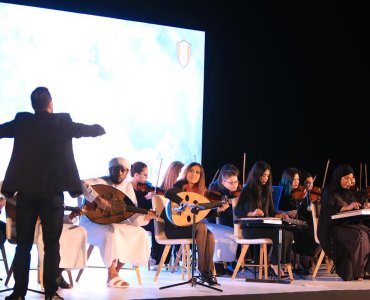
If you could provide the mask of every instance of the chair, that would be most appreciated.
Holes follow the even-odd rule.
[[[7,239],[10,244],[16,245],[16,240],[15,223],[12,218],[11,218],[7,216],[6,219],[6,235]],[[42,278],[43,270],[43,262],[42,260],[40,264],[40,259],[37,261],[39,262],[38,269],[38,281],[40,284],[43,289],[43,282]],[[12,262],[12,263],[7,273],[7,276],[4,285],[7,286],[13,273],[14,267],[14,258]],[[39,228],[41,227],[40,222],[37,222],[35,228],[34,243],[37,247],[38,238],[41,229]]]
[[[159,275],[172,245],[181,244],[182,258],[182,262],[183,262],[181,267],[182,271],[182,280],[184,280],[185,269],[187,269],[188,279],[189,281],[191,276],[190,267],[190,246],[192,243],[192,238],[180,239],[168,239],[165,234],[165,227],[164,220],[159,217],[154,220],[154,226],[155,238],[158,244],[165,245],[165,248],[162,255],[154,278],[154,282],[157,282]],[[160,216],[164,210],[169,200],[163,196],[157,195],[152,198],[152,206],[154,211],[156,211],[156,215]],[[186,260],[186,266],[184,263]],[[172,268],[175,268],[175,264]]]
[[[137,278],[138,283],[141,287],[142,283],[141,276],[139,267],[138,266],[134,266],[132,268],[128,267],[125,267],[121,269],[124,270],[135,270]],[[87,252],[87,260],[89,259],[91,255],[93,250],[95,247],[94,245],[90,244],[88,249]],[[78,283],[81,277],[84,270],[85,269],[80,269],[76,278],[76,282]],[[95,268],[99,268],[101,267],[97,267]]]
[[[279,208],[279,204],[283,189],[283,187],[281,186],[274,186],[272,187],[273,189],[272,193],[273,201],[275,209],[277,209]]]
[[[35,234],[35,239],[38,252],[38,263],[41,269],[42,270],[43,270],[44,256],[44,247],[42,229],[41,222],[37,222],[39,223],[39,231],[36,237],[36,235]],[[66,245],[68,238],[72,238],[69,236],[65,237],[63,231],[65,231],[64,226],[71,226],[69,225],[63,225],[63,228],[62,234],[60,240],[60,244],[65,243]],[[73,285],[73,280],[71,270],[66,270],[68,275],[69,283],[72,287]],[[39,277],[40,277],[39,281],[40,281],[41,286],[43,286],[43,272],[40,272]],[[70,240],[68,244],[70,247]],[[63,243],[63,239],[64,237],[64,241]],[[83,250],[86,251],[86,249]]]
[[[9,273],[9,269],[6,253],[4,245],[1,245],[0,249],[1,251],[2,256],[1,261],[3,261],[6,273],[8,274]]]
[[[317,209],[315,202],[311,202],[311,209],[313,221],[314,230],[314,234],[315,242],[318,244],[320,244],[320,242],[317,235],[318,220]],[[325,255],[325,253],[323,249],[322,249],[320,253],[319,258],[316,264],[312,277],[315,278],[317,274],[323,259],[324,259]]]
[[[240,267],[244,261],[245,256],[250,245],[260,245],[260,256],[258,265],[253,265],[259,267],[259,279],[262,279],[262,270],[264,267],[264,278],[267,279],[268,277],[268,262],[267,245],[273,243],[271,239],[266,238],[254,239],[243,239],[242,234],[241,224],[234,224],[234,236],[236,243],[240,244],[242,248],[241,247],[241,252],[235,268],[231,278],[232,280],[235,279]],[[233,213],[237,202],[237,198],[232,199],[232,205]]]

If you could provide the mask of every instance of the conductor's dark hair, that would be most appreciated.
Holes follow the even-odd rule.
[[[42,111],[46,110],[48,106],[50,101],[52,100],[51,95],[49,91],[46,87],[37,87],[31,94],[31,102],[32,106],[35,111]]]

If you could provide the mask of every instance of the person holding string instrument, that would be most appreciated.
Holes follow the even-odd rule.
[[[129,287],[129,283],[122,279],[119,275],[119,271],[125,263],[131,263],[135,265],[146,265],[150,255],[150,247],[146,232],[141,226],[147,225],[153,215],[146,210],[137,208],[137,201],[133,187],[126,178],[131,166],[128,160],[122,157],[115,157],[109,161],[109,176],[82,180],[83,193],[88,207],[94,205],[98,208],[93,211],[102,211],[103,216],[108,216],[106,221],[102,223],[91,221],[88,213],[80,218],[80,225],[84,226],[88,233],[88,239],[89,243],[99,248],[102,259],[107,269],[108,274],[107,279],[107,287],[124,288]],[[123,216],[118,215],[119,219],[117,223],[114,215],[112,215],[112,223],[109,222],[110,211],[114,211],[116,203],[113,201],[108,201],[108,195],[115,200],[115,196],[110,196],[112,193],[108,192],[106,198],[102,197],[102,193],[98,192],[96,186],[111,188],[114,191],[118,190],[119,194],[123,194],[125,200],[126,206],[131,208],[131,210],[146,213],[139,213],[129,214],[129,218],[125,219],[125,212]]]
[[[267,217],[288,218],[287,214],[278,210],[274,207],[272,196],[272,178],[270,165],[264,161],[257,161],[252,167],[247,177],[246,182],[242,190],[234,211],[237,218],[252,217]],[[273,242],[273,248],[271,258],[271,266],[276,276],[278,275],[278,245],[279,241],[275,228],[258,228],[248,229],[247,225],[243,225],[242,237],[246,239],[265,238],[270,238]],[[291,259],[290,255],[293,241],[293,234],[290,230],[284,229],[282,232],[282,245],[281,264],[290,263]],[[281,277],[284,278],[289,277],[281,271]]]
[[[313,202],[317,205],[320,200],[321,194],[321,187],[314,187],[315,176],[314,178],[310,172],[302,172],[300,179],[302,184],[299,187],[304,187],[293,191],[292,196],[296,201],[300,201],[302,199],[297,208],[297,217],[298,219],[306,222],[307,227],[302,227],[296,230],[293,247],[293,250],[296,254],[295,271],[299,273],[301,272],[306,275],[309,274],[310,266],[310,261],[313,262],[313,259],[321,252],[321,247],[315,242],[313,221],[311,209],[311,202]]]
[[[76,269],[82,269],[86,267],[86,251],[87,235],[86,230],[82,227],[74,224],[77,217],[83,214],[83,210],[76,207],[65,207],[65,209],[71,212],[64,216],[63,225],[61,236],[59,240],[60,246],[60,255],[61,259],[59,265],[57,281],[58,287],[64,289],[69,289],[73,287],[71,284],[67,283],[63,277],[62,273],[65,269],[69,270]],[[10,243],[17,243],[16,222],[16,215],[17,193],[10,198],[6,197],[0,193],[0,199],[4,199],[4,205],[7,219],[11,219],[11,236],[8,237]],[[40,257],[42,257],[44,252],[44,245],[42,239],[42,231],[40,230],[35,236],[37,248]],[[0,181],[0,190],[3,183],[4,182]],[[37,225],[41,223],[38,217]]]
[[[6,240],[6,224],[2,221],[0,221],[0,246],[3,246]],[[0,192],[0,213],[1,215],[2,210],[5,206],[6,202],[5,198]],[[1,192],[1,187],[0,190]]]
[[[306,194],[306,190],[303,186],[299,186],[300,180],[300,173],[298,169],[294,168],[285,168],[280,179],[279,184],[283,188],[282,193],[280,200],[278,209],[288,212],[287,213],[290,218],[297,218],[297,210],[298,206],[303,200]]]
[[[239,172],[238,168],[234,165],[229,163],[224,165],[221,169],[217,179],[211,182],[205,194],[206,198],[212,201],[220,201],[226,199],[230,200],[238,197],[241,191],[242,187],[238,180]],[[233,228],[233,215],[232,208],[230,205],[219,217],[219,224],[221,224]],[[215,221],[214,218],[208,218],[210,223],[216,223],[216,219]]]
[[[369,277],[370,273],[370,228],[363,218],[348,218],[339,219],[342,221],[333,220],[332,216],[338,213],[367,208],[370,208],[368,201],[363,199],[357,199],[354,195],[350,188],[353,181],[354,172],[351,166],[347,165],[339,165],[333,172],[330,184],[324,188],[321,200],[321,208],[318,226],[318,236],[321,245],[327,256],[333,260],[336,272],[344,281],[355,280],[362,280]]]
[[[215,239],[213,234],[207,229],[207,225],[202,222],[195,223],[195,237],[198,253],[198,269],[202,282],[206,282],[210,285],[218,285],[216,278],[213,275],[214,265],[213,258],[215,246]],[[179,180],[175,183],[173,187],[166,191],[164,196],[174,203],[180,204],[184,200],[177,194],[185,191],[199,194],[203,196],[206,192],[205,181],[205,176],[203,168],[199,163],[193,162],[184,167],[179,176]],[[165,221],[165,233],[168,238],[192,238],[192,226],[178,226],[169,221],[165,212],[161,216]],[[209,214],[220,213],[228,208],[229,204],[224,203],[217,207],[217,210],[210,210]]]
[[[286,168],[283,172],[279,183],[283,188],[283,190],[279,205],[279,209],[286,211],[289,217],[304,221],[307,223],[307,227],[296,228],[293,230],[294,234],[294,239],[293,250],[296,255],[295,257],[294,272],[308,274],[309,272],[309,266],[307,260],[305,266],[300,267],[300,256],[313,256],[317,254],[318,246],[314,240],[313,221],[311,213],[307,208],[310,207],[309,202],[310,193],[307,191],[313,187],[313,180],[312,176],[307,175],[305,179],[306,181],[306,185],[300,185],[300,171],[295,168]]]
[[[154,195],[159,194],[164,194],[164,191],[160,188],[154,187],[151,183],[147,181],[148,177],[148,167],[144,162],[138,161],[131,165],[131,169],[130,172],[131,178],[130,182],[133,187],[138,204],[138,207],[150,210],[152,209],[152,204],[151,200]],[[156,257],[157,249],[160,245],[156,242],[154,230],[154,224],[151,220],[146,226],[141,226],[146,230],[151,232],[151,240],[152,244],[151,251],[151,256],[150,265],[157,265],[157,260],[153,257]],[[155,262],[152,261],[155,260]]]
[[[171,162],[166,171],[159,189],[161,190],[161,193],[164,192],[173,187],[173,186],[176,182],[181,170],[184,166],[184,164],[180,161],[175,161]],[[158,265],[162,256],[165,246],[165,245],[156,244],[158,246],[153,249],[152,247],[151,257],[156,260],[156,265]],[[178,253],[179,249],[180,249],[180,245],[174,245],[172,250],[171,248],[171,254],[173,250],[175,252],[173,253]],[[170,260],[170,255],[168,255],[165,260],[165,264],[169,264]]]
[[[235,259],[239,252],[240,255],[240,246],[235,242],[234,235],[233,213],[231,205],[225,211],[216,218],[215,216],[209,217],[207,219],[209,223],[208,228],[212,231],[215,236],[217,241],[216,248],[215,264],[217,273],[223,275],[231,272],[232,275],[233,264],[236,264]],[[221,167],[220,173],[216,172],[215,177],[216,177],[218,173],[218,177],[212,181],[209,185],[205,195],[211,202],[216,202],[225,200],[231,204],[231,200],[238,197],[242,188],[238,180],[239,172],[238,168],[235,165],[228,163]],[[232,263],[229,268],[226,263]]]
[[[162,188],[153,186],[148,180],[147,182],[148,174],[148,167],[144,162],[138,161],[132,164],[130,172],[131,178],[130,182],[134,189],[135,194],[138,202],[139,207],[148,209],[152,209],[152,205],[151,200],[153,196],[157,194],[162,195],[164,194],[164,190]]]

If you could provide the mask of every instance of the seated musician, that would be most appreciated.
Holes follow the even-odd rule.
[[[215,246],[215,242],[214,235],[207,229],[207,225],[201,222],[197,222],[195,228],[195,236],[198,253],[198,270],[200,274],[202,282],[206,282],[210,285],[218,285],[216,278],[213,275],[214,265],[213,258]],[[193,162],[186,166],[180,174],[180,180],[176,182],[172,188],[166,191],[165,197],[178,204],[182,203],[182,198],[177,195],[180,192],[184,192],[184,191],[197,193],[201,195],[205,195],[205,176],[203,168],[199,163]],[[166,220],[165,225],[165,231],[166,237],[171,239],[182,238],[192,238],[192,226],[176,226],[169,221],[165,215],[160,216]],[[227,209],[229,205],[226,203],[216,209],[209,212],[210,213],[219,213]]]
[[[78,226],[73,223],[75,218],[72,216],[78,216],[82,214],[81,210],[76,209],[73,213],[64,217],[62,233],[60,239],[60,254],[61,258],[59,266],[59,275],[57,278],[58,287],[64,289],[69,289],[73,287],[71,284],[67,283],[62,274],[64,270],[82,269],[86,267],[87,261],[87,254],[86,250],[87,238],[87,232],[85,228],[81,226]],[[38,249],[39,253],[43,252],[42,234],[39,234]]]
[[[102,259],[108,271],[107,287],[125,288],[129,287],[129,283],[122,279],[119,275],[119,271],[125,263],[131,263],[135,265],[146,265],[150,256],[150,246],[146,232],[141,226],[147,225],[151,217],[150,215],[134,214],[129,218],[119,223],[98,224],[90,220],[85,216],[81,216],[80,224],[86,228],[88,233],[88,242],[93,245],[99,248]],[[103,184],[112,186],[121,191],[137,206],[137,202],[133,188],[126,178],[131,166],[127,159],[121,157],[117,157],[110,160],[109,165],[109,176],[105,176],[92,179],[82,180],[83,186],[83,193],[87,201],[96,203],[98,207],[104,210],[111,207],[110,202],[103,198],[91,187],[96,184]]]
[[[59,288],[66,289],[72,288],[72,285],[66,282],[62,275],[63,270],[68,269],[80,269],[86,267],[86,251],[87,235],[86,231],[83,227],[70,224],[72,221],[65,215],[61,236],[59,241],[60,245],[60,253],[61,259],[59,265],[59,275],[57,278],[57,283]],[[8,215],[15,217],[16,201],[16,195],[9,199],[5,204],[6,198],[0,193],[0,199],[4,199],[4,203],[7,207],[7,213],[10,209],[13,212]],[[43,257],[44,253],[44,245],[42,235],[42,231],[37,237],[36,243],[39,255],[39,257]],[[12,226],[12,232],[16,235],[15,229],[16,223],[13,219]],[[81,211],[77,210],[73,215],[80,215]],[[0,189],[1,191],[2,182],[0,182]],[[6,238],[5,231],[3,236]]]
[[[151,186],[147,181],[148,177],[148,167],[144,162],[138,161],[131,165],[131,168],[130,172],[131,178],[130,182],[134,189],[135,195],[138,203],[138,207],[146,209],[152,209],[152,201],[151,203],[152,196],[156,194],[150,190]],[[153,258],[157,250],[156,250],[159,245],[156,241],[155,237],[154,228],[154,222],[150,221],[147,225],[143,226],[144,229],[151,232],[151,244],[152,242],[151,252],[150,265],[156,265],[157,263]]]
[[[297,229],[295,234],[293,247],[293,251],[297,254],[297,259],[295,263],[295,271],[301,273],[306,274],[310,274],[310,262],[313,262],[315,257],[321,252],[321,246],[315,242],[313,219],[311,209],[311,199],[314,194],[310,194],[314,191],[312,191],[314,181],[314,177],[308,172],[303,172],[300,177],[300,181],[302,182],[302,186],[305,188],[304,197],[299,203],[297,210],[297,219],[307,222],[307,227]],[[316,203],[314,203],[316,207],[320,204]]]
[[[173,187],[173,186],[176,182],[181,170],[182,169],[184,165],[182,162],[178,161],[174,161],[172,162],[171,162],[166,171],[161,184],[160,183],[160,188],[164,191],[166,191],[171,188]],[[156,265],[158,265],[162,256],[165,246],[166,245],[162,245],[158,244],[154,249],[152,247],[151,257],[156,260]],[[170,251],[171,254],[173,250],[176,256],[177,255],[180,248],[180,245],[173,245],[171,250]],[[165,262],[165,264],[169,264],[170,262],[171,256],[167,255]]]
[[[333,220],[331,218],[334,214],[365,208],[370,208],[369,202],[365,199],[358,199],[350,188],[354,172],[350,166],[346,165],[341,165],[334,170],[330,184],[324,189],[321,201],[321,208],[318,226],[318,236],[321,245],[327,256],[334,261],[336,273],[345,281],[352,280],[362,280],[369,277],[370,273],[370,228],[366,224],[364,220],[360,218]]]
[[[231,199],[237,197],[243,187],[239,183],[238,177],[239,175],[239,171],[235,165],[229,164],[225,164],[221,169],[217,179],[210,184],[205,197],[217,197],[221,198],[226,197],[227,199]],[[223,225],[228,226],[233,228],[233,215],[232,208],[231,205],[228,209],[219,216],[219,223]],[[215,223],[215,220],[208,218],[211,223]]]
[[[239,199],[234,211],[237,218],[250,217],[271,217],[288,218],[287,214],[277,211],[274,206],[272,196],[272,187],[271,168],[265,161],[257,161],[253,166],[247,177],[246,183],[239,197]],[[273,249],[271,257],[271,266],[276,276],[278,273],[278,246],[279,240],[275,228],[254,228],[251,231],[245,223],[242,233],[244,238],[249,239],[268,238],[273,241]],[[293,240],[293,233],[288,230],[282,230],[282,246],[281,263],[291,263],[291,252]],[[281,271],[281,278],[288,277]]]
[[[4,244],[6,240],[6,224],[2,221],[0,221],[0,246],[4,245]],[[2,210],[5,206],[6,201],[4,196],[0,194],[0,215]]]
[[[283,188],[281,198],[279,204],[279,210],[286,211],[289,217],[305,221],[309,226],[305,228],[296,228],[293,230],[294,238],[293,250],[296,255],[295,256],[294,272],[298,273],[309,274],[309,265],[307,257],[312,257],[316,255],[320,249],[314,238],[312,215],[306,208],[310,206],[307,190],[313,187],[309,182],[313,182],[312,176],[308,175],[301,179],[306,181],[307,187],[300,185],[301,173],[297,168],[285,168],[282,174],[279,184]]]
[[[232,271],[227,267],[226,263],[231,263],[230,269],[233,269],[232,265],[237,263],[235,261],[237,255],[240,254],[240,246],[235,242],[234,233],[233,215],[232,206],[230,205],[224,212],[217,217],[208,217],[207,219],[209,223],[207,226],[215,236],[216,240],[214,259],[217,273],[223,275]],[[238,197],[242,188],[242,187],[238,180],[239,172],[238,168],[235,165],[228,163],[223,165],[218,176],[209,186],[206,193],[206,197],[209,199],[218,201],[223,200],[229,201],[229,205],[232,199]]]

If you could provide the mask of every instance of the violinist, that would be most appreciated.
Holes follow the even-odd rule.
[[[147,209],[152,210],[152,204],[151,199],[155,194],[154,189],[150,188],[153,186],[147,181],[148,177],[148,168],[146,164],[140,161],[137,161],[131,165],[130,173],[131,177],[130,182],[134,190],[136,198],[138,203],[138,207]],[[154,221],[150,220],[148,224],[142,227],[147,231],[151,231],[151,257],[148,264],[153,265],[158,265],[156,257],[157,248],[161,246],[156,242],[154,230]]]
[[[297,209],[300,202],[304,199],[305,195],[304,188],[299,187],[300,177],[300,173],[298,169],[294,168],[286,168],[283,172],[279,184],[283,189],[279,204],[279,209],[287,212],[287,213],[290,218],[297,218]],[[292,196],[297,193],[298,195],[296,198]]]
[[[369,279],[370,271],[370,228],[364,223],[363,219],[357,219],[345,220],[341,222],[334,222],[331,218],[332,215],[342,212],[365,208],[369,208],[369,203],[366,201],[360,201],[354,198],[350,189],[353,178],[354,170],[348,165],[341,165],[334,170],[330,184],[324,189],[321,201],[321,208],[318,226],[318,236],[321,245],[327,256],[334,261],[336,273],[345,281]]]
[[[134,189],[135,194],[138,202],[138,207],[148,209],[152,209],[151,198],[156,194],[150,188],[151,184],[147,182],[148,176],[148,168],[146,164],[142,162],[138,161],[132,164],[130,172],[131,178],[130,182]]]
[[[182,169],[184,165],[182,162],[178,161],[173,161],[169,166],[165,174],[162,182],[160,186],[161,189],[165,191],[166,191],[171,188],[172,188],[175,183],[176,182],[181,170]]]
[[[306,222],[308,226],[297,230],[296,229],[293,247],[294,253],[300,255],[296,257],[295,270],[297,272],[305,274],[309,274],[310,266],[310,261],[312,262],[314,257],[320,253],[321,247],[315,242],[313,221],[311,209],[311,195],[314,181],[314,177],[308,172],[303,172],[300,178],[303,186],[306,191],[304,198],[299,204],[297,208],[298,212],[297,214],[299,219]],[[316,191],[315,196],[318,196]],[[314,203],[318,205],[317,201]]]
[[[222,167],[220,172],[218,178],[210,184],[205,196],[211,200],[219,200],[217,201],[226,200],[230,200],[237,197],[240,193],[242,187],[239,183],[238,177],[239,175],[239,171],[237,167],[232,164],[227,164]],[[233,217],[232,208],[231,205],[228,209],[219,216],[219,223],[233,228]],[[214,219],[208,218],[209,222],[216,223]]]
[[[240,250],[234,238],[233,223],[233,214],[231,204],[225,211],[217,216],[218,223],[215,216],[207,218],[209,223],[208,228],[212,231],[215,236],[217,241],[216,246],[216,255],[215,259],[218,263],[215,263],[217,274],[223,275],[229,273],[229,268],[225,268],[225,263],[231,263],[231,268]],[[226,201],[230,203],[231,199],[238,197],[241,187],[238,180],[239,170],[235,165],[228,163],[221,168],[218,178],[211,183],[206,193],[207,198],[212,201]]]
[[[160,189],[164,192],[173,187],[173,186],[176,182],[179,175],[184,165],[181,161],[175,161],[171,162],[167,169],[161,184]],[[165,246],[165,245],[156,244],[158,245],[154,248],[152,248],[152,250],[151,257],[156,260],[156,265],[158,265],[162,256]],[[177,253],[180,249],[180,244],[172,246],[171,252]],[[165,264],[169,264],[170,260],[170,255],[168,255],[165,260]]]

